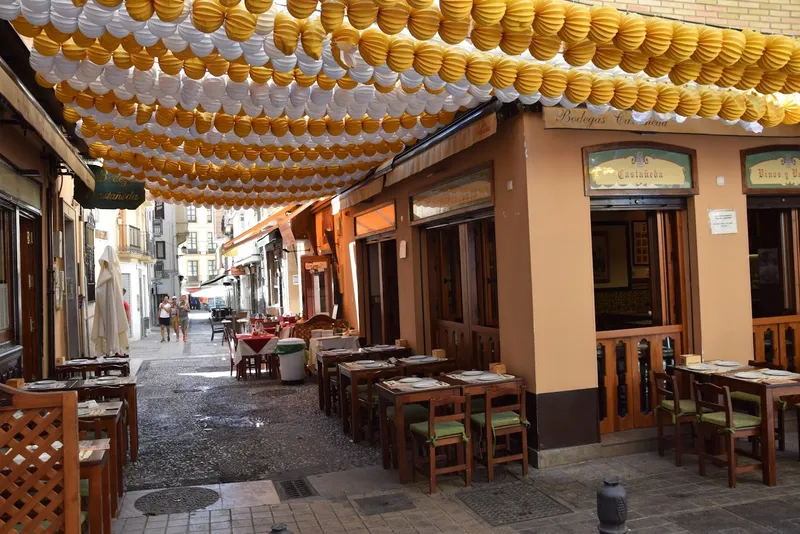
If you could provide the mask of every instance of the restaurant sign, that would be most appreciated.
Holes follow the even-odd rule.
[[[789,191],[800,191],[800,147],[790,147],[773,147],[746,151],[742,152],[742,165],[744,173],[743,180],[743,189],[745,193],[760,193],[765,194],[783,193]]]
[[[81,206],[87,209],[95,208],[104,209],[137,209],[145,200],[145,190],[144,183],[126,179],[118,174],[108,173],[106,169],[95,165],[88,165],[95,177],[95,187],[94,191],[85,186],[81,180],[75,180],[75,198]]]
[[[584,148],[585,181],[587,195],[615,195],[636,193],[687,194],[696,192],[693,185],[693,151],[669,145],[645,144],[630,144],[604,145]]]

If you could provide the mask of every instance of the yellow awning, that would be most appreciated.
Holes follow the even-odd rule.
[[[224,244],[221,248],[222,255],[227,256],[235,256],[237,252],[237,247],[260,237],[266,233],[276,229],[281,225],[289,222],[296,216],[315,203],[317,201],[310,201],[305,203],[291,204],[286,206],[280,210]]]

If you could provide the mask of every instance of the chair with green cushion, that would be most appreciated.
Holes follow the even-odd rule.
[[[375,424],[377,421],[379,399],[376,387],[377,382],[382,379],[387,378],[393,375],[395,371],[394,369],[381,369],[370,372],[363,376],[364,383],[358,385],[357,395],[362,415],[362,424],[366,428],[367,436],[371,445],[375,445]],[[357,429],[351,424],[354,441],[357,441],[361,429]],[[352,389],[349,385],[346,389],[348,397],[352,396]]]
[[[676,466],[681,466],[684,447],[681,431],[681,426],[684,422],[693,426],[693,434],[696,421],[697,408],[694,399],[681,399],[678,384],[676,377],[662,372],[653,372],[653,379],[656,396],[656,421],[658,432],[658,451],[660,456],[664,456],[666,445],[672,443],[674,450]],[[664,429],[666,424],[674,425],[672,436],[665,436]],[[694,444],[689,452],[694,452]]]
[[[705,477],[707,460],[719,466],[727,466],[729,487],[736,488],[736,474],[764,469],[757,451],[758,442],[761,436],[761,417],[733,411],[730,391],[727,386],[719,386],[712,383],[704,383],[694,382],[695,401],[700,414],[697,418],[699,474]],[[720,436],[724,438],[726,452],[718,455],[705,452],[705,443],[707,439],[711,440]],[[735,443],[736,438],[751,438],[753,443],[752,452],[736,448]],[[737,465],[737,454],[757,460],[759,463],[742,466]]]
[[[738,408],[754,415],[761,415],[761,397],[755,394],[738,391],[732,391],[731,396],[734,408]],[[785,451],[785,411],[787,406],[787,402],[779,397],[774,398],[775,403],[774,407],[776,416],[776,440],[778,444],[778,450]],[[751,360],[747,363],[752,367],[760,369],[783,369],[780,366],[766,361],[759,362]]]
[[[397,447],[401,446],[397,442],[396,414],[394,405],[386,407],[386,417],[389,423],[385,429],[388,435],[387,443],[389,444],[392,466],[394,469],[398,469],[398,454]],[[428,408],[420,404],[413,403],[402,405],[403,409],[403,417],[404,425],[407,431],[406,436],[410,436],[409,426],[412,424],[427,421],[428,415]]]
[[[485,394],[485,411],[471,414],[470,421],[472,433],[481,436],[476,447],[477,460],[487,466],[489,482],[493,482],[495,477],[495,465],[508,462],[521,461],[523,475],[527,475],[528,467],[527,428],[524,393],[526,388],[522,381],[489,387]],[[520,434],[521,452],[512,452],[510,436]],[[498,444],[499,437],[505,438]]]
[[[471,486],[471,447],[467,427],[470,416],[469,396],[451,396],[440,398],[434,398],[429,401],[428,421],[413,423],[409,426],[412,440],[412,480],[416,481],[416,472],[428,474],[430,494],[436,493],[437,475],[459,472],[465,472],[465,486]],[[438,448],[454,446],[456,450],[456,464],[437,468],[437,459],[453,459],[450,455],[437,455]]]

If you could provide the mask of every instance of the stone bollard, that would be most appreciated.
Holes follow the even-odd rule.
[[[292,534],[292,532],[288,530],[286,525],[284,524],[276,524],[271,527],[271,532],[274,534]]]
[[[597,516],[599,520],[598,531],[601,534],[624,534],[628,532],[628,528],[625,524],[627,519],[627,494],[624,488],[620,484],[619,477],[614,476],[604,478],[603,485],[597,492]]]

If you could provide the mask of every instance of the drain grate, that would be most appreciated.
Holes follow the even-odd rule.
[[[141,497],[134,502],[134,507],[145,515],[160,515],[186,513],[203,509],[217,502],[220,497],[218,492],[206,488],[194,487],[181,487],[151,492]]]
[[[284,480],[278,482],[277,490],[281,500],[290,500],[310,497],[318,495],[306,478],[300,478],[298,479]]]
[[[456,496],[475,513],[492,526],[498,526],[569,513],[571,510],[539,491],[529,484],[524,482],[514,482],[501,485],[491,485],[485,488],[459,491]]]

